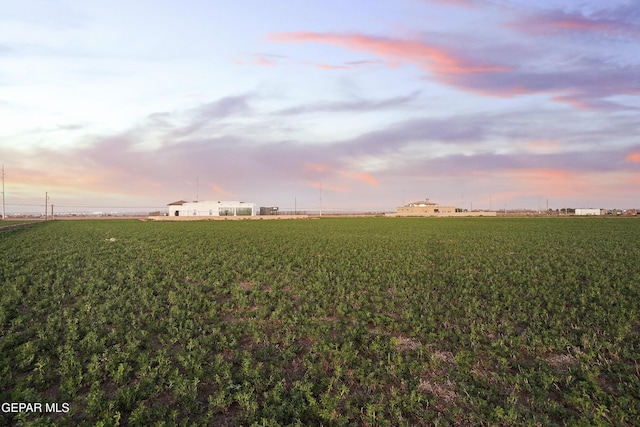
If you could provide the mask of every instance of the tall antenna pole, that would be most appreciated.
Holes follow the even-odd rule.
[[[320,218],[322,215],[322,183],[320,183],[320,200],[319,198],[320,204]]]
[[[48,218],[47,213],[48,195],[48,192],[46,192],[45,195],[45,203],[44,208],[45,218],[45,222]]]

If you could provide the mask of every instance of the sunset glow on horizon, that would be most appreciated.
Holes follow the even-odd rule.
[[[139,208],[153,210],[177,200],[240,200],[283,209],[339,211],[392,211],[401,204],[427,197],[441,204],[478,209],[517,208],[562,207],[640,208],[640,56],[640,7],[636,1],[412,0],[293,2],[228,1],[138,2],[59,1],[8,2],[0,15],[0,163],[4,165],[7,212],[41,211],[45,193],[63,210]]]

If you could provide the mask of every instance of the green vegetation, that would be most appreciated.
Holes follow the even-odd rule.
[[[0,220],[0,230],[2,230],[6,228],[12,228],[13,226],[25,224],[33,224],[42,221],[42,220],[21,219],[19,220]]]
[[[525,219],[481,218],[466,219],[358,218],[284,221],[148,222],[136,221],[55,221],[7,231],[0,235],[0,402],[69,402],[68,413],[0,413],[0,424],[45,425],[366,425],[635,425],[640,419],[640,223],[635,219],[591,218]]]

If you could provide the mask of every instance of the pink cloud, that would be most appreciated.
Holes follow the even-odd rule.
[[[566,104],[575,109],[582,110],[612,110],[627,109],[627,107],[605,99],[597,93],[593,94],[584,91],[581,93],[577,93],[570,95],[564,95],[552,97],[551,100],[555,102]],[[621,94],[630,95],[635,95],[640,92],[636,89],[631,87],[619,87],[617,92]],[[611,87],[616,83],[612,80],[609,86]],[[605,81],[604,77],[602,80]]]
[[[554,183],[560,181],[569,181],[572,177],[573,173],[565,170],[549,169],[538,168],[536,169],[514,169],[506,171],[520,180],[534,184],[549,183]]]
[[[271,67],[276,66],[276,63],[272,60],[262,56],[258,56],[257,58],[256,56],[254,63],[258,65]]]
[[[306,163],[304,166],[305,169],[309,171],[318,172],[323,172],[329,168],[326,165],[318,163]]]
[[[314,163],[305,163],[304,169],[311,172],[318,173],[330,172],[328,175],[336,176],[336,173],[341,176],[348,179],[362,182],[372,186],[378,186],[378,180],[370,174],[366,172],[362,172],[346,170],[338,170],[338,169],[324,164]],[[344,186],[340,186],[338,191],[346,191]]]
[[[607,23],[587,20],[587,19],[575,17],[570,18],[560,19],[549,23],[550,27],[559,29],[572,30],[604,31],[606,32],[611,31],[616,29],[616,26],[612,23]]]
[[[607,23],[589,20],[582,17],[575,16],[559,17],[545,17],[542,16],[520,21],[508,25],[511,27],[527,33],[538,35],[552,34],[561,31],[581,31],[604,32],[612,32],[616,30],[616,26],[611,23]]]
[[[589,199],[595,195],[622,193],[628,192],[627,185],[630,173],[624,172],[587,172],[539,168],[527,168],[523,169],[514,169],[503,171],[516,186],[520,194],[543,194],[551,197],[568,199],[577,198]]]
[[[474,50],[473,46],[445,47],[417,39],[398,39],[372,36],[363,34],[301,32],[297,32],[272,34],[269,39],[276,42],[299,43],[322,43],[360,52],[364,52],[377,55],[387,67],[393,67],[405,63],[413,64],[430,73],[428,78],[451,87],[476,95],[500,98],[509,98],[522,95],[546,93],[551,95],[553,101],[566,104],[576,109],[603,110],[623,110],[629,108],[605,98],[620,94],[634,95],[638,93],[637,87],[633,85],[633,72],[629,69],[621,68],[601,67],[597,69],[583,67],[566,70],[541,71],[526,67],[520,62],[530,60],[513,48],[510,52]],[[475,59],[481,57],[488,58],[496,55],[505,58],[506,62]],[[516,61],[519,65],[504,65]]]
[[[640,152],[634,152],[632,153],[631,153],[624,159],[628,162],[640,163]]]
[[[374,186],[378,186],[378,180],[369,174],[367,173],[361,173],[357,175],[357,179]]]
[[[618,10],[614,10],[607,13],[602,12],[587,16],[577,13],[569,13],[561,11],[554,11],[547,13],[535,15],[513,22],[509,26],[523,32],[538,35],[549,35],[564,32],[583,32],[596,33],[600,35],[625,35],[635,37],[640,37],[640,26],[631,22],[625,22],[626,15],[628,15],[628,11],[623,7]]]
[[[518,186],[520,194],[545,194],[552,197],[565,197],[581,193],[588,183],[582,182],[577,186],[575,173],[567,171],[551,169],[537,169],[529,168],[527,169],[513,169],[504,171],[504,175],[508,177],[510,181]]]
[[[500,65],[486,64],[463,59],[444,49],[418,40],[401,40],[356,34],[341,34],[302,32],[295,32],[271,34],[270,39],[277,42],[309,42],[330,44],[357,51],[362,51],[375,54],[381,57],[415,64],[423,69],[436,74],[460,74],[489,73],[509,71],[509,67]]]
[[[350,179],[354,179],[365,183],[374,186],[378,186],[378,180],[368,173],[364,172],[340,171],[341,175]]]
[[[31,169],[17,168],[12,169],[13,181],[24,187],[55,189],[60,192],[77,191],[98,192],[108,194],[133,195],[139,194],[140,188],[144,188],[149,192],[163,193],[163,184],[157,180],[139,177],[134,170],[124,170],[114,167],[102,165],[96,167],[60,167],[56,168],[50,167],[48,171],[35,173]],[[59,159],[68,159],[64,156],[57,156],[51,153],[47,156],[52,165]],[[130,185],[133,181],[136,185]]]
[[[590,104],[583,99],[571,96],[557,96],[551,98],[552,101],[569,105],[575,109],[586,110],[590,109]]]
[[[535,152],[552,152],[557,151],[561,148],[561,144],[557,141],[547,140],[534,140],[532,141],[528,141],[527,144],[528,148]]]
[[[343,69],[351,69],[352,67],[344,65],[336,65],[321,63],[307,62],[303,62],[303,64],[308,65],[310,65],[319,68],[332,70]]]
[[[226,196],[234,196],[234,194],[225,190],[220,186],[215,184],[210,184],[209,187],[214,193],[219,195]]]
[[[448,5],[460,7],[465,7],[469,8],[474,6],[475,5],[473,0],[421,0],[419,1],[431,3]]]
[[[235,64],[243,66],[248,65],[254,65],[266,67],[274,67],[279,65],[282,61],[286,61],[287,58],[281,55],[270,54],[262,53],[257,53],[244,56],[248,58],[244,60],[234,60]]]
[[[483,78],[476,81],[468,79],[464,76],[453,74],[443,75],[438,76],[437,80],[443,83],[469,93],[475,94],[480,96],[496,98],[510,98],[523,95],[534,94],[541,91],[530,89],[521,84],[509,85],[507,84],[489,85],[489,87],[483,87],[482,82]]]
[[[53,171],[34,174],[33,171],[28,169],[14,168],[12,171],[14,181],[27,186],[49,186],[53,188],[58,187],[70,187],[84,189],[94,189],[97,187],[103,191],[108,189],[108,180],[105,179],[104,173],[80,171]]]

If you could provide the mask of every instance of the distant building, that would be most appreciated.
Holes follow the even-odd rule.
[[[251,203],[236,201],[214,201],[192,202],[188,202],[181,200],[168,204],[169,210],[169,216],[199,216],[203,217],[214,216],[255,216],[255,204]]]
[[[432,216],[455,213],[456,208],[452,206],[442,206],[432,202],[431,203],[428,198],[422,201],[413,202],[397,208],[397,216]]]
[[[403,216],[420,217],[425,216],[432,217],[447,217],[470,216],[496,216],[498,213],[491,211],[478,211],[468,212],[465,210],[451,206],[444,206],[431,202],[428,198],[422,201],[413,202],[397,208],[396,216]]]
[[[601,215],[601,209],[595,208],[576,208],[575,211],[575,215],[585,216],[594,215]]]
[[[278,215],[279,209],[279,207],[275,206],[269,206],[267,207],[260,207],[259,211],[261,216],[268,215]]]

